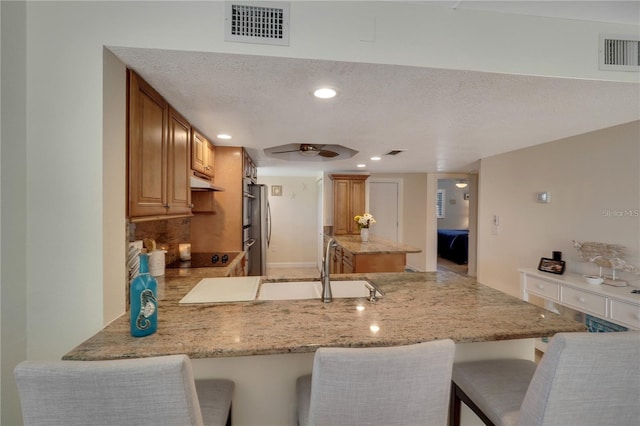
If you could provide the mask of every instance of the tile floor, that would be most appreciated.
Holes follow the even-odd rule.
[[[457,273],[466,275],[468,271],[468,264],[460,265],[456,264],[456,263],[449,260],[438,257],[437,262],[438,269],[445,269],[450,270]]]

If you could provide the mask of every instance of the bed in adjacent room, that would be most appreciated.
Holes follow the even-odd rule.
[[[469,230],[443,229],[438,229],[438,255],[443,258],[454,262],[461,265],[467,263],[468,259],[468,238]]]

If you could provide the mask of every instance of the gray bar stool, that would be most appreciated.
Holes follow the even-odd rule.
[[[297,379],[297,408],[299,425],[382,425],[386,426],[425,425],[433,426],[446,425],[452,368],[455,346],[451,339],[442,340],[404,346],[373,348],[321,348],[316,351],[312,374]]]
[[[450,411],[450,424],[456,426],[460,425],[460,405],[463,401],[488,425],[519,425],[534,426],[551,425],[636,426],[640,424],[640,332],[606,333],[559,333],[553,337],[539,365],[527,360],[505,359],[457,363],[453,366]]]
[[[29,426],[145,425],[179,425],[183,426],[220,425],[230,424],[230,410],[234,384],[231,380],[217,379],[194,381],[190,360],[186,355],[169,356],[107,361],[24,361],[17,366],[14,371],[21,401],[24,425]]]

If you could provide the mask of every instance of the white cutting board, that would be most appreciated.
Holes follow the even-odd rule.
[[[206,278],[201,280],[179,303],[185,304],[210,303],[244,301],[251,301],[255,299],[260,280],[259,276],[254,276],[250,277],[238,277]]]

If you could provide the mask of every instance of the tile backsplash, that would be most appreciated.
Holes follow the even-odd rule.
[[[167,264],[179,259],[179,253],[178,244],[191,241],[190,228],[191,218],[178,218],[173,219],[135,223],[135,240],[142,240],[146,238],[154,239],[158,247],[162,247],[168,250],[164,260]]]

